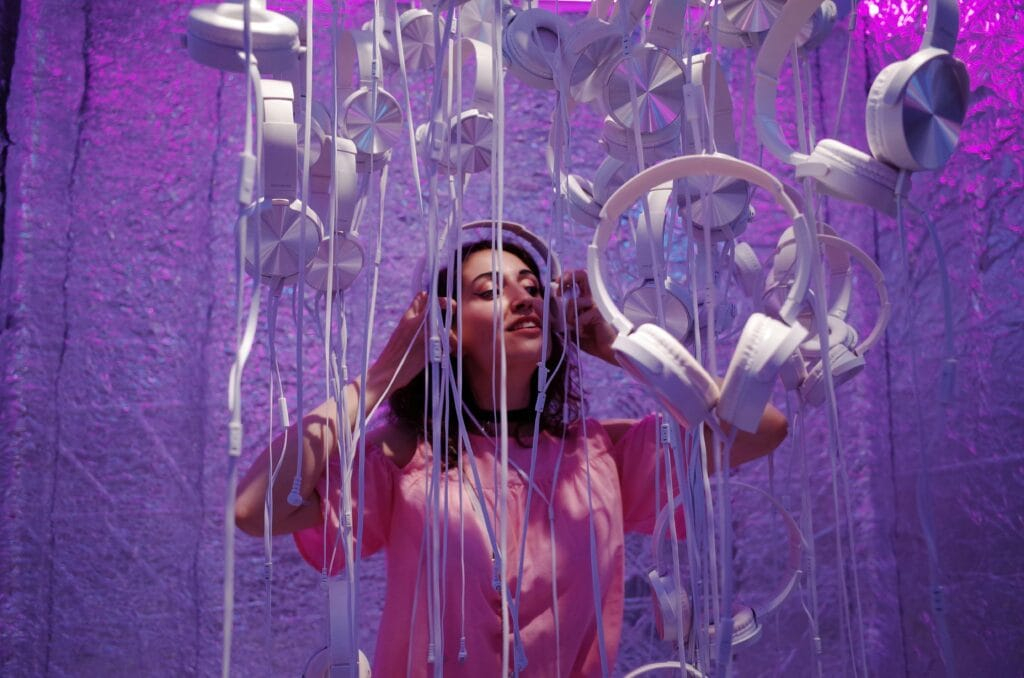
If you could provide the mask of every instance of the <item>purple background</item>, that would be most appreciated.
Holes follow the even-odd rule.
[[[0,272],[0,625],[0,673],[7,675],[210,675],[219,671],[226,448],[226,384],[234,337],[233,195],[242,127],[242,78],[196,65],[179,46],[190,2],[0,1],[0,93],[2,100],[3,256]],[[868,665],[872,675],[935,675],[942,672],[929,599],[927,559],[914,496],[923,445],[929,460],[937,539],[957,667],[961,675],[1020,675],[1024,654],[1024,520],[1021,389],[1024,312],[1019,291],[1022,265],[1022,19],[1009,2],[966,2],[958,52],[972,74],[972,105],[959,151],[943,172],[915,175],[911,200],[937,221],[952,278],[958,364],[955,402],[944,410],[934,397],[941,358],[942,319],[937,261],[920,220],[909,219],[910,285],[902,284],[895,222],[864,208],[830,200],[826,220],[877,259],[889,280],[895,311],[886,340],[868,356],[868,370],[840,393],[841,432],[848,467]],[[272,622],[268,622],[260,541],[243,538],[238,543],[234,670],[241,675],[295,674],[321,642],[326,598],[286,538],[276,540]],[[543,152],[552,95],[527,89],[509,77],[505,215],[530,223],[551,212]],[[917,47],[915,20],[923,2],[862,7],[852,46],[849,91],[840,126],[842,139],[864,149],[863,105],[871,80],[883,65]],[[407,147],[397,151],[388,193],[376,348],[409,298],[408,273],[426,244],[416,213]],[[839,624],[835,536],[823,414],[815,410],[808,419],[825,664],[829,673],[851,672]],[[759,644],[738,655],[739,675],[807,675],[812,670],[808,628],[795,598],[788,601]],[[736,573],[748,601],[770,588],[785,551],[768,508],[740,497]],[[618,668],[626,670],[667,651],[651,641],[651,611],[641,579],[651,559],[644,539],[630,539],[627,623]],[[811,59],[818,131],[832,134],[847,31],[838,29]],[[267,441],[266,332],[262,329],[245,378],[245,466]],[[591,399],[597,415],[641,413],[651,406],[639,387],[588,359],[588,389],[614,397]],[[757,158],[749,105],[748,54],[725,54],[745,158]],[[574,119],[574,165],[586,174],[598,163],[597,118],[581,110]],[[377,556],[364,568],[363,647],[372,648],[384,561]],[[306,328],[306,407],[323,397],[323,376],[314,331]],[[350,369],[358,370],[365,317],[365,272],[353,292]],[[783,225],[761,208],[748,236],[765,259]],[[775,481],[790,504],[798,491],[793,450],[785,446],[776,456]],[[283,307],[278,336],[287,386],[294,389],[294,322]],[[559,247],[570,263],[581,264],[587,234],[577,228]],[[476,178],[475,217],[487,214],[486,179]],[[862,317],[874,318],[872,289],[861,279]],[[744,468],[739,477],[765,485],[766,463]],[[922,398],[911,393],[911,361],[916,352]],[[418,121],[426,109],[422,89],[413,88]],[[364,244],[373,251],[373,219],[364,222]],[[793,172],[767,158],[763,164],[789,180]],[[317,54],[318,82],[326,82],[324,55]],[[298,13],[299,1],[270,4]]]

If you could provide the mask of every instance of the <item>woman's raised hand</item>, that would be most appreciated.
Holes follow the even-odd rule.
[[[565,273],[556,282],[558,295],[565,307],[566,327],[567,338],[571,341],[578,341],[580,348],[584,351],[614,365],[618,365],[611,346],[618,333],[602,316],[593,299],[586,270],[573,270]]]
[[[428,309],[429,297],[427,292],[420,292],[415,297],[399,321],[377,359],[369,371],[367,389],[367,403],[377,400],[394,391],[408,384],[426,365],[426,356],[424,344],[428,323]],[[443,298],[439,300],[442,309],[454,310],[455,302]],[[449,344],[453,344],[454,333],[450,333]]]

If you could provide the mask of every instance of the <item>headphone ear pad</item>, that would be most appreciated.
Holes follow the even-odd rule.
[[[640,325],[631,335],[620,334],[613,343],[612,347],[618,361],[627,372],[640,383],[651,388],[658,400],[674,418],[687,428],[698,424],[707,419],[719,397],[719,389],[714,379],[685,348],[663,329],[653,324]]]
[[[688,638],[692,624],[692,607],[688,593],[684,590],[676,593],[671,575],[662,576],[656,569],[649,572],[648,577],[652,592],[656,633],[662,641],[671,642],[676,640],[680,622],[682,625],[683,638]]]
[[[756,312],[747,321],[727,370],[717,411],[720,418],[731,423],[741,430],[753,433],[757,431],[763,412],[771,397],[773,387],[779,372],[806,334],[806,330],[798,325],[792,327]]]
[[[896,210],[895,194],[898,176],[897,170],[859,150],[833,139],[821,139],[809,157],[796,166],[796,178],[810,178],[815,180],[823,193],[849,201],[870,206],[891,216],[895,216]],[[910,188],[909,177],[903,184],[904,195]]]
[[[864,359],[856,352],[839,343],[829,348],[828,359],[831,364],[833,383],[835,389],[850,381],[864,369],[865,363]],[[812,406],[818,406],[824,403],[826,398],[823,361],[818,361],[808,372],[807,377],[800,387],[800,394],[805,403]]]
[[[869,91],[866,105],[865,120],[866,134],[869,147],[873,155],[880,160],[896,165],[901,165],[890,150],[886,139],[889,134],[903,134],[903,129],[888,130],[882,127],[881,121],[885,95],[899,73],[903,62],[898,61],[890,64],[883,68],[875,78]]]

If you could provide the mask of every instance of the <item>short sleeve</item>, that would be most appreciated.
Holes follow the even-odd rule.
[[[362,487],[361,492],[358,460],[352,473],[353,499],[353,530],[357,525],[360,511],[364,522],[361,553],[363,557],[369,556],[386,546],[391,522],[395,476],[400,471],[391,460],[386,457],[380,447],[367,442]],[[296,531],[293,535],[297,549],[304,559],[317,570],[323,570],[325,559],[331,564],[331,574],[336,574],[344,565],[344,548],[339,542],[335,549],[339,528],[339,507],[341,500],[341,489],[340,459],[337,454],[331,456],[326,474],[320,478],[316,488],[321,504],[321,516],[325,515],[323,501],[327,498],[326,519],[320,525]]]
[[[619,475],[623,506],[623,527],[626,532],[653,534],[660,507],[665,507],[667,501],[664,482],[664,467],[658,472],[657,466],[659,458],[657,441],[659,429],[659,416],[653,413],[635,422],[616,442],[611,443],[611,453],[615,460]],[[685,531],[682,509],[676,515],[677,530],[681,536]],[[655,477],[661,477],[661,488],[659,496],[655,495]]]

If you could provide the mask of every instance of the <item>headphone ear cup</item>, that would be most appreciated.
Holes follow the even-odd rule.
[[[640,383],[651,388],[661,405],[684,426],[688,428],[699,424],[708,418],[719,397],[719,389],[714,379],[683,346],[664,330],[656,325],[646,324],[640,326],[630,335],[620,334],[613,343],[612,347],[617,359],[624,369]]]
[[[671,642],[677,640],[680,623],[682,627],[682,632],[684,639],[689,637],[692,624],[692,607],[688,593],[684,590],[675,592],[672,576],[661,576],[657,570],[651,570],[647,576],[651,587],[656,631],[662,641]]]
[[[800,46],[805,52],[816,48],[821,45],[833,30],[837,17],[837,8],[834,0],[825,0],[814,13],[805,28],[806,36]]]
[[[837,391],[842,385],[850,381],[864,369],[865,363],[864,358],[855,351],[840,343],[830,347],[827,358],[830,361],[834,387]],[[808,372],[807,377],[800,387],[800,394],[805,403],[812,406],[819,406],[825,402],[826,396],[823,361],[819,360]]]
[[[592,183],[584,177],[574,174],[570,174],[566,177],[565,189],[568,206],[572,218],[582,225],[592,228],[596,227],[599,222],[601,206],[594,198],[594,188]]]
[[[796,166],[796,178],[814,178],[823,193],[845,200],[870,206],[891,216],[896,216],[896,188],[898,176],[897,170],[859,150],[832,139],[823,139],[816,146],[809,157]],[[910,190],[909,176],[903,183],[903,196]]]
[[[720,418],[747,432],[756,432],[764,410],[770,400],[774,383],[780,371],[806,334],[806,330],[800,325],[788,326],[763,314],[755,313],[747,320],[726,373],[717,410]]]
[[[300,200],[274,199],[268,204],[264,204],[257,217],[248,219],[245,258],[247,271],[252,276],[255,272],[255,260],[259,256],[261,281],[270,282],[292,278],[308,265],[313,258],[323,234],[323,227],[316,213],[307,207],[304,217],[302,204]],[[260,248],[257,255],[254,229],[259,228]]]
[[[695,315],[685,289],[677,286],[671,281],[665,281],[662,297],[662,306],[665,318],[665,328],[674,339],[681,343],[688,341],[692,335]],[[656,282],[646,281],[643,285],[628,292],[623,301],[623,314],[636,326],[647,324],[657,325],[658,321],[658,307]]]
[[[880,111],[885,106],[883,100],[889,88],[898,74],[904,62],[898,61],[886,66],[880,71],[873,81],[867,98],[865,116],[865,125],[868,144],[872,154],[880,160],[892,164],[898,164],[889,152],[887,141],[887,134],[902,133],[902,130],[887,130],[882,128],[880,122],[881,115]]]

